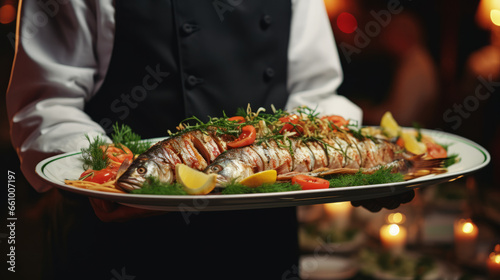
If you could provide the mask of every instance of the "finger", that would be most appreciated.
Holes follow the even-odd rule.
[[[105,212],[109,213],[116,209],[118,205],[117,203],[110,201],[101,199],[91,198],[89,199],[95,211],[96,209],[100,212]]]
[[[355,207],[361,206],[374,213],[379,212],[383,207],[389,210],[393,210],[397,208],[402,204],[412,201],[415,196],[415,191],[412,189],[396,195],[372,199],[363,200],[355,201],[351,201],[351,205]]]

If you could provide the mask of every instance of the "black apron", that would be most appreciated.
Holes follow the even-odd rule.
[[[165,136],[167,129],[174,130],[176,125],[185,117],[193,115],[206,120],[208,116],[221,116],[223,109],[229,117],[240,107],[245,108],[249,102],[253,108],[275,106],[280,109],[285,105],[288,94],[286,90],[287,53],[291,13],[290,0],[216,1],[185,0],[175,1],[147,1],[117,0],[116,5],[116,31],[114,47],[108,73],[101,89],[85,108],[86,112],[107,130],[116,121],[127,124],[145,138]],[[293,279],[298,273],[297,219],[294,207],[253,210],[210,212],[172,212],[159,216],[135,220],[123,223],[102,223],[94,215],[88,201],[78,196],[65,194],[66,211],[76,216],[65,227],[63,257],[56,258],[55,271],[56,279]]]

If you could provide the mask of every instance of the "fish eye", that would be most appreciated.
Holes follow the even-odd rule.
[[[220,173],[218,172],[222,171],[222,166],[218,165],[214,165],[212,166],[211,166],[209,171],[211,172],[209,173]]]
[[[137,172],[140,174],[145,174],[147,170],[145,170],[147,169],[143,167],[139,167],[138,169],[137,167]]]

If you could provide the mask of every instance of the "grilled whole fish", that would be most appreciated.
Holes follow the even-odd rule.
[[[224,135],[220,136],[213,131],[205,131],[195,130],[158,142],[147,151],[136,158],[125,172],[117,181],[117,187],[125,191],[139,189],[148,177],[156,177],[160,182],[171,183],[175,181],[175,164],[182,163],[204,172],[217,174],[217,185],[223,187],[230,182],[237,182],[257,172],[272,169],[277,170],[279,180],[290,180],[294,175],[303,174],[318,176],[357,173],[360,169],[365,173],[370,173],[382,167],[392,167],[393,172],[408,173],[412,171],[424,169],[436,173],[443,172],[439,169],[441,161],[424,160],[419,156],[410,155],[403,149],[389,141],[381,139],[369,138],[358,139],[349,133],[341,132],[331,133],[327,136],[319,139],[286,138],[275,140],[268,140],[261,143],[228,150],[227,143],[234,140],[234,136]]]
[[[233,181],[237,182],[253,174],[264,170],[275,169],[278,175],[278,180],[289,180],[300,173],[312,176],[323,176],[335,174],[350,174],[357,173],[360,169],[365,173],[372,173],[382,167],[391,167],[393,172],[408,173],[416,168],[435,169],[434,173],[439,173],[440,160],[424,160],[419,156],[415,156],[407,153],[398,145],[382,139],[367,139],[359,140],[352,135],[339,132],[332,136],[318,140],[299,140],[290,138],[286,144],[279,140],[265,142],[259,145],[252,145],[242,148],[229,150],[222,154],[211,164],[205,169],[205,173],[213,173],[218,175],[217,180],[220,186]]]
[[[117,187],[127,191],[140,188],[148,177],[156,177],[160,182],[169,183],[175,182],[175,164],[183,163],[198,170],[203,170],[219,156],[223,152],[227,150],[226,144],[235,139],[233,136],[227,135],[217,136],[215,132],[211,131],[203,132],[196,129],[178,136],[161,141],[155,144],[144,153],[138,156],[131,164],[128,168],[117,180]]]

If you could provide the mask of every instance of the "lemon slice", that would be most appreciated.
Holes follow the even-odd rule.
[[[202,172],[192,168],[184,164],[178,164],[175,166],[176,176],[176,181],[183,185],[183,190],[192,195],[201,195],[210,193],[214,189],[216,185],[216,174],[206,174]]]
[[[426,146],[423,142],[418,142],[415,135],[410,133],[404,132],[403,132],[401,136],[403,138],[405,149],[412,153],[417,154],[422,154],[426,152]]]
[[[240,184],[250,187],[257,187],[263,185],[261,184],[270,183],[275,183],[277,178],[277,174],[276,170],[266,170],[251,175],[247,177],[240,182]]]
[[[401,128],[393,117],[391,113],[392,112],[387,111],[383,116],[381,120],[380,126],[385,135],[390,138],[396,137],[400,134],[401,130]]]

